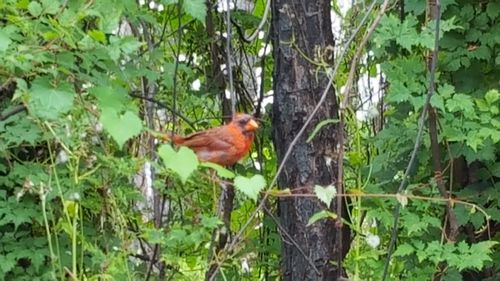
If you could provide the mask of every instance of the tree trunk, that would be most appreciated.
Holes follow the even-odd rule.
[[[311,60],[333,64],[332,50],[334,43],[330,15],[330,0],[305,1],[275,0],[272,4],[273,22],[274,74],[273,136],[279,163],[283,160],[286,151],[317,103],[328,82],[328,78],[325,74],[325,69],[311,62]],[[321,220],[307,227],[309,218],[314,214],[327,208],[325,204],[319,202],[316,198],[295,197],[280,198],[279,205],[280,218],[283,226],[296,243],[289,241],[285,238],[282,244],[282,280],[335,280],[342,271],[334,263],[338,255],[345,256],[349,239],[349,228],[336,228],[333,220]],[[323,127],[311,142],[306,144],[306,140],[320,120],[338,118],[338,106],[333,88],[325,102],[293,150],[277,182],[281,189],[290,188],[294,194],[305,193],[312,193],[315,185],[327,186],[336,183],[337,160],[336,156],[337,146],[337,127],[333,124]],[[338,232],[343,231],[344,247],[335,244],[335,239]]]

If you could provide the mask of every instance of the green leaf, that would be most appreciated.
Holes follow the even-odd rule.
[[[41,0],[41,1],[43,8],[44,13],[49,14],[54,14],[58,13],[60,8],[60,4],[58,0]]]
[[[131,36],[123,37],[114,36],[110,36],[109,40],[110,44],[107,49],[109,55],[113,61],[117,62],[121,55],[127,55],[133,53],[139,49],[141,45],[141,43]]]
[[[51,85],[47,77],[36,78],[29,92],[29,98],[28,105],[29,111],[39,118],[50,120],[54,120],[58,118],[60,114],[64,114],[72,109],[74,96],[74,89],[69,83],[63,82],[55,87]]]
[[[470,247],[463,241],[459,243],[458,248],[459,254],[462,258],[456,265],[460,271],[468,268],[480,270],[484,267],[486,262],[492,260],[490,256],[492,249],[499,242],[493,241],[483,241],[473,244]]]
[[[168,89],[172,89],[173,87],[173,78],[175,74],[175,64],[171,63],[165,63],[163,66],[164,71],[162,77],[163,75],[163,83],[166,87]]]
[[[8,257],[9,256],[4,255],[0,255],[0,273],[6,273],[13,269],[17,262],[16,260]]]
[[[413,234],[413,235],[428,231],[430,227],[436,227],[436,219],[437,221],[438,228],[440,221],[433,217],[425,215],[420,216],[413,213],[409,212],[402,215],[401,221],[404,226],[407,230],[409,236]]]
[[[335,186],[331,185],[327,186],[328,187],[323,187],[319,185],[315,185],[314,190],[314,192],[319,200],[326,204],[329,208],[333,198],[334,198],[336,194],[336,190]]]
[[[178,174],[184,184],[191,174],[198,168],[199,162],[196,155],[192,150],[188,148],[183,146],[176,152],[169,144],[165,144],[159,147],[158,153],[162,159],[165,167],[173,171]]]
[[[36,124],[32,119],[28,118],[17,118],[19,119],[14,119],[5,126],[5,129],[2,133],[3,122],[0,121],[0,131],[2,134],[2,138],[10,145],[18,145],[24,142],[34,145],[38,141],[40,141],[43,134],[42,130]]]
[[[439,94],[435,94],[433,95],[432,96],[430,102],[433,107],[438,109],[442,111],[445,111],[444,100]]]
[[[417,32],[415,27],[417,23],[417,19],[413,16],[409,16],[401,23],[398,19],[397,29],[389,31],[394,35],[395,40],[398,44],[409,51],[411,51],[412,46],[417,45],[420,37]]]
[[[121,148],[127,140],[139,134],[143,128],[141,119],[134,113],[130,111],[126,111],[122,114],[117,111],[113,108],[104,107],[100,117],[100,121],[106,130],[113,138]]]
[[[415,16],[409,16],[401,23],[400,19],[393,15],[388,15],[390,16],[385,16],[381,19],[380,24],[376,31],[374,38],[374,42],[378,45],[383,46],[388,42],[392,42],[394,40],[402,47],[410,51],[412,47],[418,44],[420,40],[420,37],[415,27],[418,21]]]
[[[491,138],[495,144],[496,143],[500,141],[500,131],[489,127],[482,127],[477,134],[477,136],[481,137],[484,139],[491,137]]]
[[[434,49],[435,42],[434,29],[424,29],[418,37],[418,44],[424,48],[430,49]]]
[[[485,10],[486,13],[491,20],[493,20],[496,18],[498,18],[498,16],[500,13],[500,2],[496,1],[491,1],[487,6],[487,7]]]
[[[394,81],[390,86],[387,95],[387,101],[391,102],[395,102],[398,103],[410,100],[412,96],[410,91],[401,81],[395,80]]]
[[[144,233],[143,231],[142,237],[147,241],[152,244],[163,244],[165,239],[164,231],[161,229],[145,229]]]
[[[0,29],[0,52],[2,52],[8,49],[9,46],[12,41],[9,36],[9,35],[4,29]]]
[[[207,11],[207,7],[205,1],[206,0],[191,0],[187,1],[184,1],[184,10],[194,18],[202,22],[203,23],[205,23],[205,19]]]
[[[480,46],[475,49],[471,51],[468,53],[468,57],[471,58],[475,59],[488,61],[491,56],[491,52],[489,48],[486,46]]]
[[[138,41],[135,37],[129,36],[125,37],[122,37],[120,40],[120,48],[125,55],[131,54],[135,52],[141,47],[142,43]]]
[[[466,140],[467,137],[461,129],[462,128],[456,128],[449,126],[445,126],[447,127],[443,128],[443,134],[449,142],[450,141],[461,141]]]
[[[120,89],[115,89],[111,87],[105,86],[99,86],[101,87],[96,87],[91,90],[91,92],[98,100],[99,106],[102,110],[102,108],[115,108],[116,110],[120,110],[124,109],[124,105],[128,102],[126,93]]]
[[[397,248],[394,252],[394,257],[400,256],[401,257],[410,255],[415,252],[415,249],[410,244],[406,244],[406,243],[397,247]]]
[[[490,107],[486,100],[481,99],[477,99],[475,100],[477,108],[481,111],[486,112],[490,111]],[[488,115],[488,119],[490,119],[492,117]],[[490,121],[486,122],[489,123],[489,122]]]
[[[328,218],[335,219],[338,217],[335,213],[332,212],[327,210],[323,210],[314,214],[314,215],[309,218],[307,226],[309,226],[322,219]]]
[[[466,113],[470,113],[474,111],[474,104],[470,96],[463,94],[455,94],[452,98],[452,99],[447,100],[446,107],[452,112],[456,112],[460,111]]]
[[[202,225],[206,228],[211,229],[215,229],[218,225],[222,225],[224,223],[217,217],[213,217],[215,216],[210,217],[205,215],[203,215],[201,219],[201,225]]]
[[[237,176],[234,180],[234,184],[236,188],[248,197],[254,200],[255,201],[257,201],[259,193],[263,190],[266,184],[266,182],[263,176],[257,174],[250,178],[249,178],[242,176]]]
[[[187,242],[189,238],[185,229],[172,229],[167,235],[165,241],[167,246],[172,247],[178,247]]]
[[[498,115],[500,111],[499,107],[495,105],[494,105],[490,107],[489,110],[493,115]]]
[[[92,30],[88,32],[88,35],[93,39],[97,41],[102,43],[106,43],[106,36],[102,31],[98,30]]]
[[[416,0],[414,1],[408,1],[405,3],[405,7],[406,11],[418,16],[419,15],[425,12],[425,8],[426,8],[425,2],[419,1],[420,0]]]
[[[489,138],[483,141],[482,139],[476,138],[474,133],[472,130],[466,137],[466,144],[470,147],[467,147],[463,153],[468,163],[472,163],[472,162],[477,160],[482,161],[495,161],[495,146]],[[477,146],[480,146],[480,149],[477,149]],[[476,148],[473,147],[476,146]]]
[[[34,17],[37,17],[41,15],[42,11],[42,6],[36,1],[30,1],[30,4],[28,6],[28,10],[30,14]]]
[[[235,174],[231,171],[217,164],[209,162],[203,162],[199,164],[201,165],[201,166],[214,169],[217,173],[219,177],[226,178],[234,178],[235,176]]]
[[[326,119],[317,124],[315,128],[309,137],[306,141],[308,143],[312,140],[322,127],[323,127],[330,124],[334,123],[338,123],[340,121],[337,119]]]
[[[494,165],[490,168],[492,175],[492,176],[496,177],[500,177],[500,162],[497,161],[497,162],[493,164]],[[500,197],[496,197],[499,198],[496,200],[500,201]],[[1,168],[0,170],[1,172]]]
[[[447,99],[451,97],[455,92],[455,90],[454,86],[451,85],[446,83],[446,84],[441,85],[439,86],[437,91],[441,97],[442,96],[445,99]]]
[[[346,158],[349,164],[353,166],[360,167],[365,165],[364,159],[362,153],[358,151],[351,151],[344,153],[346,154]]]
[[[32,252],[32,253],[28,256],[31,261],[32,264],[37,271],[42,265],[44,265],[46,258],[47,255],[44,255],[43,251],[37,250],[33,251]]]
[[[500,94],[498,90],[494,89],[492,89],[486,93],[485,98],[486,102],[490,105],[497,101],[500,97]]]

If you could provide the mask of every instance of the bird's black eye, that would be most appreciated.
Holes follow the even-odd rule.
[[[246,118],[242,118],[244,119],[240,119],[238,122],[240,125],[244,126],[250,121]]]

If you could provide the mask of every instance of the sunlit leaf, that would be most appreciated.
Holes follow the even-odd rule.
[[[108,86],[99,86],[91,89],[91,93],[97,98],[98,102],[100,108],[113,108],[116,110],[121,110],[125,108],[124,106],[127,102],[127,97],[125,92],[120,89],[116,89]]]
[[[126,111],[122,114],[117,112],[114,108],[104,108],[101,114],[100,121],[104,128],[113,138],[116,141],[120,148],[123,146],[126,141],[135,136],[139,135],[143,127],[141,119],[134,113],[130,111]]]
[[[207,10],[207,6],[206,5],[205,0],[188,0],[190,1],[185,1],[183,2],[185,11],[189,14],[194,18],[204,23],[205,23],[205,19]]]
[[[454,94],[452,98],[447,100],[446,107],[452,112],[462,111],[466,113],[470,112],[469,113],[474,111],[473,103],[471,97],[467,95],[463,94]]]
[[[336,219],[338,216],[334,213],[330,211],[326,210],[324,210],[314,214],[314,215],[309,218],[307,226],[309,226],[322,219],[328,218],[332,219]]]
[[[44,13],[49,14],[55,14],[60,11],[60,2],[56,0],[41,0],[40,2],[42,3],[43,11]]]
[[[491,105],[492,104],[496,102],[500,97],[500,92],[498,91],[499,90],[493,89],[489,91],[485,94],[485,99],[487,102],[487,103]]]
[[[248,197],[255,201],[257,201],[259,193],[263,190],[266,184],[266,182],[263,176],[257,174],[250,178],[249,178],[242,176],[237,176],[234,180],[234,184],[237,190],[238,190],[244,194]]]
[[[316,185],[314,188],[314,192],[319,200],[326,204],[329,208],[333,198],[334,198],[336,194],[336,190],[335,186],[331,185],[325,187],[319,186],[321,185]]]
[[[104,43],[106,42],[106,36],[102,31],[98,30],[92,30],[88,32],[89,36],[95,40],[99,42]]]
[[[330,124],[338,123],[340,121],[337,119],[326,119],[317,124],[315,128],[311,134],[306,141],[308,143],[311,141],[322,128],[323,127]]]
[[[166,144],[159,147],[158,153],[162,159],[164,164],[166,168],[170,169],[179,175],[179,176],[184,184],[191,174],[198,168],[199,162],[196,155],[192,150],[188,148],[183,146],[177,152],[170,145]]]
[[[30,14],[34,17],[38,17],[42,12],[42,6],[36,1],[30,1],[30,4],[28,6],[28,10]]]
[[[231,171],[217,164],[209,162],[203,162],[199,164],[202,166],[214,169],[217,173],[218,176],[224,178],[234,178],[235,176],[235,174]]]

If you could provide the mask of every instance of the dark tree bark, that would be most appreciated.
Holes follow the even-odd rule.
[[[330,15],[330,0],[304,1],[276,0],[272,2],[273,24],[272,31],[275,63],[274,74],[273,136],[279,163],[283,160],[286,151],[319,100],[328,82],[325,70],[312,63],[311,60],[333,62],[331,50],[334,44]],[[308,219],[314,214],[327,208],[325,204],[321,203],[315,198],[288,197],[280,199],[279,204],[280,219],[283,226],[296,243],[284,240],[282,244],[282,280],[335,280],[342,271],[334,263],[339,254],[344,258],[350,236],[347,227],[337,228],[333,220],[322,220],[308,227]],[[333,88],[325,102],[310,125],[293,150],[277,182],[281,189],[289,188],[295,193],[312,193],[315,185],[325,186],[336,183],[337,160],[336,156],[337,146],[337,127],[333,125],[324,126],[310,143],[306,143],[306,139],[310,135],[316,124],[322,120],[338,117],[338,106]],[[335,239],[339,231],[343,232],[344,247],[335,244]],[[331,210],[335,210],[334,201]]]

